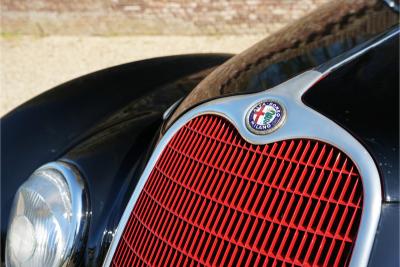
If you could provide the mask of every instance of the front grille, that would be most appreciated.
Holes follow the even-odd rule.
[[[341,266],[348,265],[360,222],[363,198],[361,177],[350,158],[333,146],[319,141],[303,139],[286,140],[265,145],[254,145],[246,142],[226,119],[213,115],[202,115],[191,120],[177,132],[164,149],[139,196],[124,230],[112,260],[113,266],[150,265],[166,266],[189,265],[248,265],[280,266],[284,265],[301,266],[308,265]]]

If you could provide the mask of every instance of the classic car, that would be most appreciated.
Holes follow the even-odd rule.
[[[109,68],[73,80],[43,93],[5,115],[1,121],[1,224],[2,264],[8,266],[179,266],[183,265],[198,266],[399,266],[399,28],[398,5],[395,1],[361,0],[349,1],[342,0],[331,2],[238,55],[208,54],[173,56],[150,59]]]

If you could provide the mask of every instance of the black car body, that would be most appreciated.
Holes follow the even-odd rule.
[[[190,55],[166,57],[135,62],[99,71],[63,84],[25,103],[3,117],[1,121],[1,224],[2,260],[4,264],[7,230],[13,198],[19,187],[35,170],[49,162],[61,162],[73,167],[82,177],[86,196],[84,225],[74,243],[73,251],[65,262],[70,265],[100,266],[109,257],[112,241],[125,210],[154,150],[173,125],[188,112],[214,100],[252,95],[269,90],[301,75],[309,69],[322,75],[302,96],[303,103],[338,125],[356,139],[368,151],[379,173],[381,188],[380,216],[370,252],[365,256],[369,266],[399,266],[399,232],[399,37],[398,14],[388,4],[381,1],[338,1],[326,6],[268,38],[238,56],[218,54]]]

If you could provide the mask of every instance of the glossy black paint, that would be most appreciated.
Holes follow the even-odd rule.
[[[199,73],[209,68],[217,66],[227,60],[231,56],[224,54],[205,54],[164,57],[125,64],[96,72],[73,80],[48,91],[20,106],[1,119],[1,229],[2,262],[4,262],[4,245],[10,207],[14,194],[23,181],[37,168],[45,163],[59,159],[67,152],[92,136],[107,135],[107,129],[120,125],[129,125],[129,121],[140,118],[145,118],[149,120],[134,125],[126,126],[132,136],[128,147],[132,147],[136,141],[144,146],[151,145],[142,138],[153,138],[155,130],[159,126],[162,112],[178,99],[182,97],[198,83],[206,73]],[[109,187],[108,190],[117,192],[119,188]],[[86,176],[87,182],[91,183],[92,176]],[[95,190],[90,197],[97,199]],[[145,154],[144,149],[134,153]],[[121,127],[121,135],[125,130],[125,126]],[[110,154],[116,158],[116,150]],[[158,125],[151,128],[152,122]],[[141,138],[133,139],[134,136],[142,136]],[[140,109],[145,106],[149,109]],[[93,209],[97,207],[92,203]],[[98,162],[95,166],[100,166]],[[82,166],[77,166],[83,170]]]
[[[330,118],[348,130],[364,144],[374,158],[381,174],[383,187],[384,201],[400,201],[399,188],[399,49],[399,34],[395,36],[351,62],[333,72],[319,82],[303,96],[303,101],[312,108]]]
[[[243,92],[258,92],[266,90],[286,81],[295,76],[307,70],[314,68],[323,64],[329,62],[344,53],[353,49],[360,50],[358,46],[372,37],[370,34],[361,34],[355,38],[356,37],[341,38],[327,45],[316,47],[307,51],[303,54],[295,57],[272,64],[268,66],[259,72],[250,79],[247,86],[243,88]]]
[[[395,267],[400,266],[400,258],[399,254],[400,248],[399,239],[400,233],[399,229],[400,207],[399,203],[386,203],[382,205],[381,216],[370,257],[369,264],[370,267],[380,266]]]
[[[83,266],[96,266],[101,265],[112,239],[112,235],[117,227],[123,212],[142,172],[157,139],[159,126],[162,122],[161,117],[162,113],[153,111],[140,114],[128,120],[113,126],[91,137],[65,155],[62,159],[78,167],[84,176],[88,178],[88,187],[91,198],[91,215],[86,248],[83,252]]]

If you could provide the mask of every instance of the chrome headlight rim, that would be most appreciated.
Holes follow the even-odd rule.
[[[64,253],[61,256],[62,266],[72,266],[79,262],[79,256],[83,251],[87,239],[87,235],[90,218],[90,214],[89,193],[84,179],[75,165],[66,161],[59,160],[57,161],[48,163],[36,169],[20,187],[15,194],[11,213],[8,226],[7,239],[7,243],[11,224],[16,217],[14,213],[15,198],[20,191],[23,185],[33,177],[41,175],[42,172],[47,172],[51,171],[56,173],[62,177],[67,186],[69,192],[71,204],[70,222],[69,227],[71,230],[70,234],[66,238]]]
[[[68,162],[60,161],[48,163],[39,168],[37,171],[45,169],[51,169],[60,173],[65,179],[68,185],[70,191],[72,203],[72,212],[71,221],[75,230],[74,234],[68,240],[66,248],[65,263],[68,265],[78,260],[77,256],[83,249],[86,238],[90,215],[89,198],[87,187],[82,176],[76,167]]]

